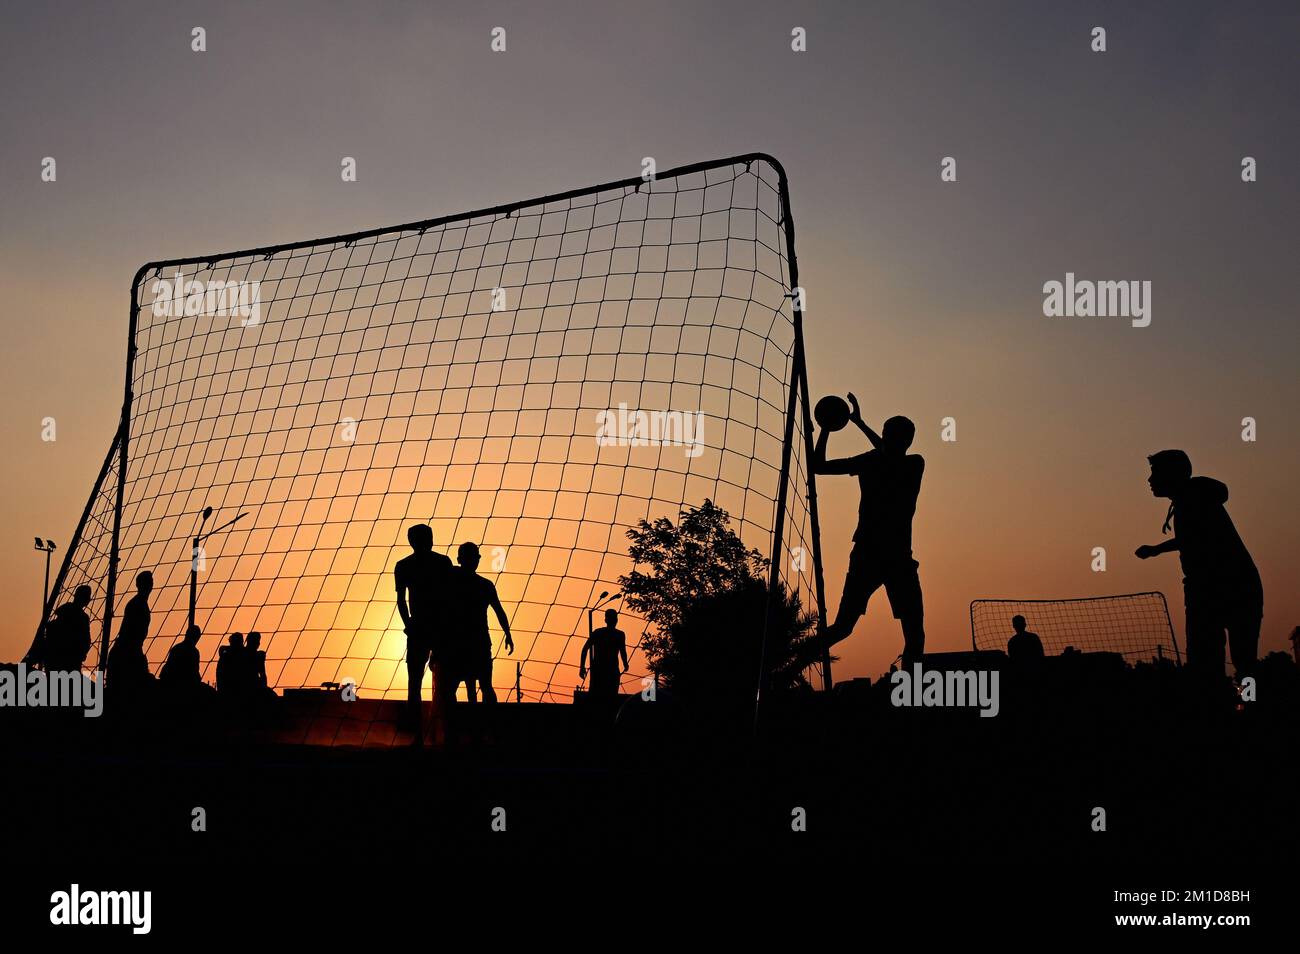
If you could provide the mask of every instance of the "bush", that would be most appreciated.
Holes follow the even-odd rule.
[[[656,627],[641,640],[650,670],[680,699],[696,705],[712,703],[728,708],[752,706],[758,686],[760,666],[765,670],[765,689],[779,692],[809,687],[802,671],[814,656],[810,646],[817,618],[781,586],[770,592],[766,576],[770,563],[756,550],[747,550],[731,527],[728,513],[706,499],[703,506],[682,512],[677,526],[665,518],[629,529],[629,553],[640,568],[619,579],[628,605]]]

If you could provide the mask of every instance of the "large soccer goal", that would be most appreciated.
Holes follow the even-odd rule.
[[[264,248],[149,263],[133,279],[123,415],[46,607],[46,615],[80,583],[92,586],[101,660],[139,570],[156,576],[148,655],[155,669],[186,627],[194,562],[201,652],[209,667],[227,633],[261,631],[272,685],[295,688],[353,679],[372,694],[402,695],[404,638],[394,602],[393,563],[408,552],[404,530],[414,522],[433,526],[436,549],[453,557],[461,541],[476,542],[512,621],[517,653],[507,660],[493,622],[498,693],[528,700],[563,700],[578,686],[577,664],[589,606],[631,568],[625,534],[629,526],[711,500],[728,511],[741,538],[773,559],[773,576],[821,613],[821,569],[809,440],[811,430],[790,202],[784,170],[768,155],[751,154],[426,221]],[[624,687],[639,689],[645,662],[635,654]],[[191,539],[247,515],[205,542],[192,562]],[[626,614],[621,625],[634,644],[644,626]]]
[[[1049,600],[980,599],[970,604],[972,642],[975,650],[1005,650],[1013,631],[1012,620],[1017,615],[1025,617],[1027,630],[1038,634],[1048,655],[1061,654],[1068,646],[1080,652],[1112,652],[1121,654],[1129,662],[1165,659],[1181,665],[1181,656],[1171,622],[1165,597],[1159,591],[1087,598]]]

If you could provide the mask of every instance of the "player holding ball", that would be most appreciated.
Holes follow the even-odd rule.
[[[859,518],[838,613],[825,632],[827,647],[850,635],[859,617],[864,614],[871,594],[884,585],[895,618],[899,619],[904,637],[903,667],[920,660],[924,649],[923,603],[917,563],[911,552],[912,522],[924,470],[924,458],[907,452],[915,436],[915,425],[906,417],[896,416],[886,420],[879,435],[863,421],[857,399],[851,392],[847,403],[837,396],[823,397],[813,412],[820,429],[813,453],[812,468],[817,475],[855,475],[859,480],[861,495]],[[826,448],[830,432],[843,429],[851,421],[864,433],[874,449],[854,457],[827,461]]]

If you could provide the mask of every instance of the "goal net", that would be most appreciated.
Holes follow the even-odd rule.
[[[1070,647],[1081,652],[1119,652],[1129,663],[1163,658],[1181,664],[1181,658],[1164,596],[1159,591],[1135,594],[1059,600],[974,600],[970,607],[972,639],[975,650],[1005,650],[1013,631],[1012,617],[1023,616],[1028,630],[1039,635],[1046,653],[1055,656]]]
[[[727,511],[744,542],[771,557],[783,504],[777,569],[784,584],[816,611],[819,573],[807,468],[807,400],[792,227],[783,171],[771,158],[753,154],[453,216],[332,238],[145,265],[134,280],[125,413],[59,576],[45,615],[82,583],[92,586],[97,641],[108,610],[112,637],[139,570],[153,572],[152,624],[146,650],[155,671],[187,626],[192,539],[205,507],[214,508],[204,532],[246,515],[205,542],[197,557],[200,648],[208,681],[227,633],[260,631],[271,684],[283,688],[353,680],[370,695],[403,696],[405,639],[395,605],[393,564],[409,552],[405,529],[415,522],[432,525],[436,550],[454,558],[460,542],[475,541],[511,621],[517,652],[508,658],[492,620],[497,694],[533,701],[571,698],[587,624],[585,608],[631,569],[625,531],[642,518],[670,517],[709,498]],[[640,690],[645,660],[634,652],[624,691]],[[645,625],[629,614],[620,620],[632,650]]]

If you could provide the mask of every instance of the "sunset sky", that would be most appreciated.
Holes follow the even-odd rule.
[[[5,459],[1,469],[0,660],[20,657],[36,627],[43,567],[31,537],[51,537],[65,551],[120,413],[131,277],[142,262],[307,239],[474,209],[635,175],[648,155],[662,168],[753,151],[773,153],[790,175],[812,394],[856,392],[870,424],[904,413],[919,427],[914,450],[928,459],[913,534],[925,597],[930,650],[969,647],[968,603],[979,597],[1051,598],[1163,590],[1183,642],[1178,559],[1136,560],[1135,547],[1160,542],[1165,503],[1149,496],[1145,455],[1170,446],[1188,450],[1196,470],[1229,484],[1229,510],[1264,577],[1265,611],[1260,653],[1283,648],[1300,615],[1293,558],[1300,527],[1294,495],[1300,398],[1294,281],[1297,240],[1297,10],[1290,4],[1079,4],[1052,14],[1031,3],[790,4],[631,4],[70,4],[5,12],[0,34],[0,263]],[[1044,318],[1042,285],[1070,274],[1086,279],[1151,281],[1152,323],[1142,329],[1121,318]],[[902,648],[883,592],[842,646],[835,677],[877,676]],[[837,605],[858,501],[853,479],[829,477],[820,486],[829,610]],[[866,442],[850,430],[830,437],[831,457],[862,452]],[[340,182],[341,157],[357,157],[358,182]],[[791,52],[790,30],[807,28],[808,52]],[[507,53],[488,49],[494,26],[507,29]],[[208,52],[190,51],[192,27],[206,28]],[[1106,27],[1108,51],[1090,51],[1092,27]],[[1258,160],[1258,182],[1241,181],[1242,157]],[[957,182],[940,181],[940,160],[956,158]],[[40,181],[44,156],[57,159],[57,182]],[[942,419],[956,419],[957,441],[940,441]],[[1092,572],[1094,547],[1107,549],[1107,572]],[[41,441],[44,417],[57,420],[57,441]],[[1257,441],[1241,440],[1244,417],[1257,420]]]

